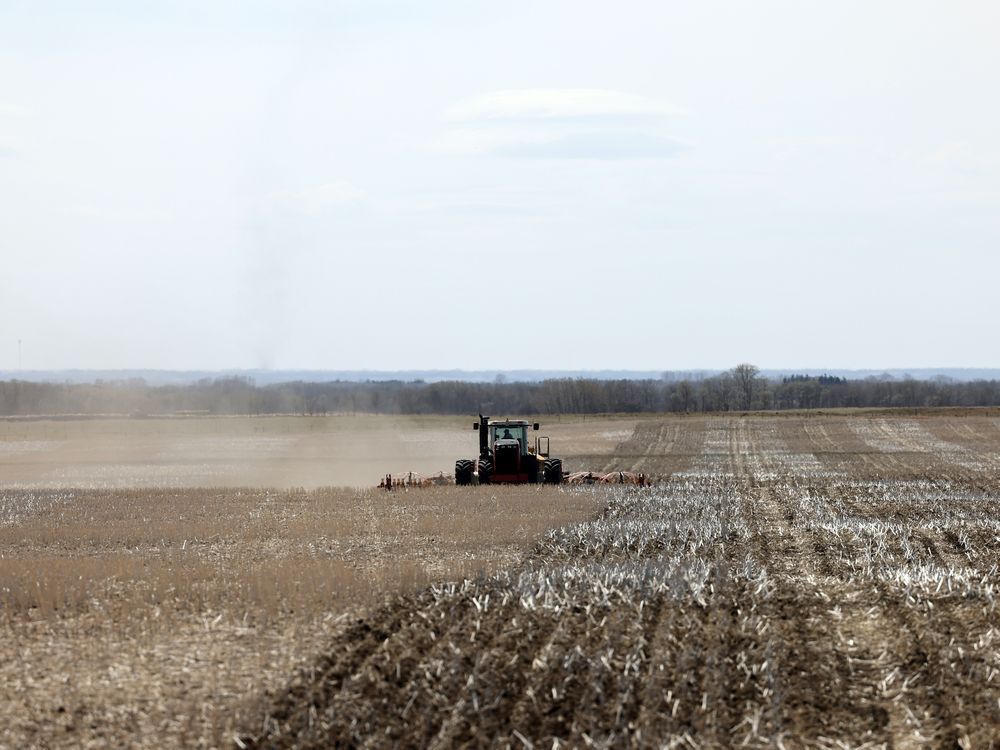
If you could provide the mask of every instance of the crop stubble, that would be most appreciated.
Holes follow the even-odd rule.
[[[1000,736],[1000,632],[996,624],[1000,423],[985,416],[716,416],[566,425],[581,468],[634,469],[664,480],[653,488],[549,489],[443,488],[398,497],[332,490],[142,489],[16,488],[0,491],[3,652],[0,745],[229,745],[235,731],[244,746],[386,745],[645,746],[990,747]],[[5,446],[16,455],[45,450],[27,440]],[[536,543],[521,554],[545,527],[560,524]],[[403,593],[380,604],[383,591]],[[601,451],[618,439],[613,457]]]
[[[966,417],[800,416],[707,417],[641,423],[619,450],[620,467],[668,474],[652,488],[613,488],[598,519],[549,531],[520,565],[483,580],[433,586],[395,600],[351,622],[320,659],[261,707],[258,726],[248,726],[241,741],[261,746],[504,745],[515,747],[583,746],[990,747],[1000,742],[1000,627],[995,605],[1000,524],[996,514],[1000,436],[991,420]]]

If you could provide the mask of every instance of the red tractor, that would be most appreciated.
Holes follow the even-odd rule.
[[[473,424],[473,428],[479,431],[479,456],[476,461],[461,459],[456,462],[455,479],[457,485],[484,484],[497,483],[520,484],[533,483],[560,484],[563,480],[562,460],[549,457],[549,437],[536,437],[533,446],[529,444],[528,429],[539,430],[539,424],[518,420],[491,421],[489,417],[479,414],[479,421]]]

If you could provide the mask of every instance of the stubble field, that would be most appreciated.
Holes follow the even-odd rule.
[[[296,746],[571,746],[988,747],[1000,744],[1000,624],[995,601],[1000,575],[1000,418],[990,413],[675,417],[567,423],[562,445],[553,426],[553,448],[569,457],[567,468],[634,469],[662,479],[649,488],[439,488],[392,495],[344,490],[75,489],[61,484],[46,490],[25,474],[3,479],[0,574],[4,636],[0,711],[10,719],[0,744],[142,744]]]

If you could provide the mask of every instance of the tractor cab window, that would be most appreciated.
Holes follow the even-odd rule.
[[[509,426],[501,425],[494,427],[494,441],[501,440],[517,440],[520,445],[522,454],[526,452],[527,441],[526,430],[525,426]]]

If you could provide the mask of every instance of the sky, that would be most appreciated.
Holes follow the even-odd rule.
[[[653,2],[304,1],[0,2],[0,369],[114,368],[515,369],[721,369],[747,360],[765,368],[996,367],[1000,293],[1000,4],[990,2],[853,1]]]

